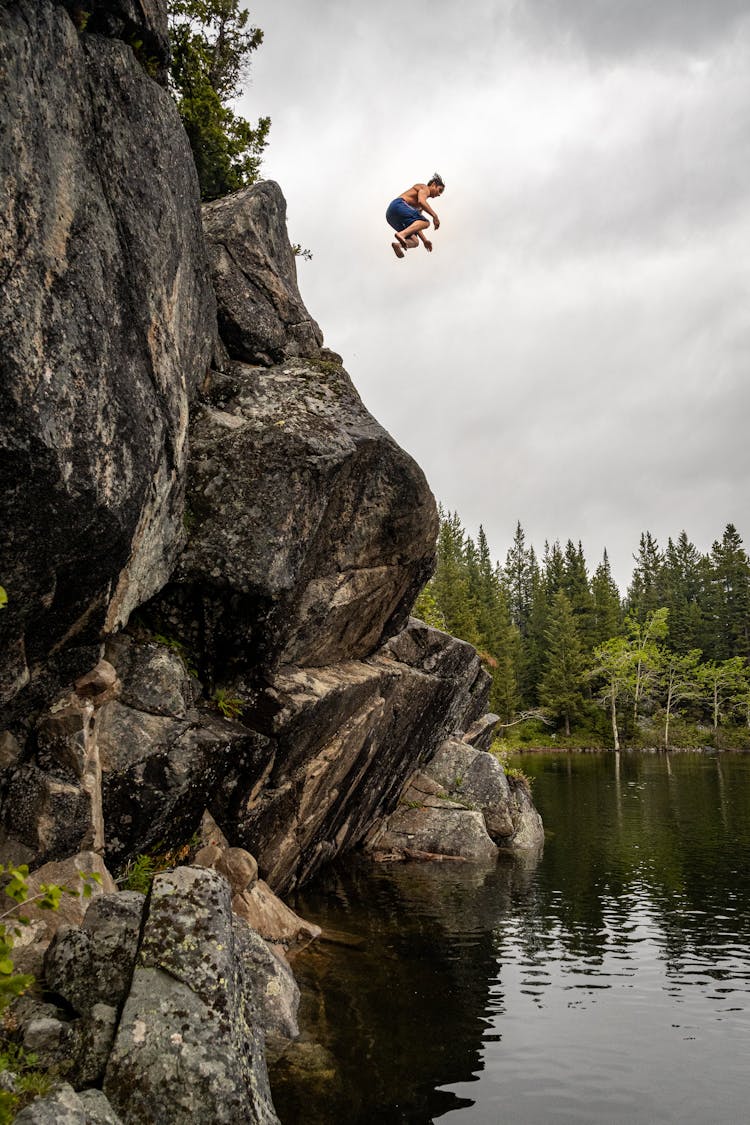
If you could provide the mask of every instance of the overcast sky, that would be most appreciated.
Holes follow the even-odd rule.
[[[355,4],[348,0],[256,0],[250,17],[265,32],[239,112],[273,118],[263,175],[279,182],[287,199],[290,237],[315,255],[297,266],[302,296],[373,414],[420,463],[438,500],[458,512],[472,536],[483,523],[494,557],[503,561],[518,519],[540,553],[545,539],[580,540],[592,571],[606,546],[617,582],[627,584],[641,531],[649,529],[663,545],[683,529],[705,551],[731,520],[749,538],[750,410],[750,23],[747,0],[447,0]],[[446,183],[432,255],[419,248],[396,260],[383,214],[390,199],[437,170]]]

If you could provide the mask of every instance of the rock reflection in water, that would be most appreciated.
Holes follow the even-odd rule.
[[[473,1102],[436,1086],[470,1081],[481,1068],[480,1054],[493,1011],[502,1010],[502,997],[493,991],[497,958],[495,931],[515,898],[529,891],[538,857],[504,858],[489,865],[459,864],[411,864],[376,867],[362,860],[326,872],[309,891],[301,891],[294,904],[302,915],[333,931],[334,942],[318,942],[295,960],[294,969],[303,992],[300,1041],[272,1051],[271,1074],[274,1102],[284,1125],[303,1120],[310,1125],[423,1122]],[[344,923],[349,933],[339,934]]]

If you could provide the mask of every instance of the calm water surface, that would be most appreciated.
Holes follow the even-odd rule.
[[[750,756],[591,754],[526,755],[520,764],[534,779],[534,795],[548,831],[543,855],[524,863],[507,860],[487,868],[454,864],[372,866],[360,860],[332,870],[297,898],[300,913],[344,934],[349,944],[321,943],[296,960],[295,969],[303,987],[303,1037],[271,1070],[275,1104],[284,1125],[448,1122],[454,1125],[544,1125],[549,1122],[705,1125],[739,1125],[750,1122]]]

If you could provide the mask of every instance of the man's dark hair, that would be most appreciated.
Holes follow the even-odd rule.
[[[435,184],[444,188],[445,186],[444,182],[441,176],[437,172],[436,171],[428,182],[428,186],[431,184]]]

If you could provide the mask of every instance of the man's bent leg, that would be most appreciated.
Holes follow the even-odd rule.
[[[417,232],[429,228],[429,221],[422,219],[414,222],[404,230],[396,232],[396,239],[406,248],[413,248],[418,245]]]

